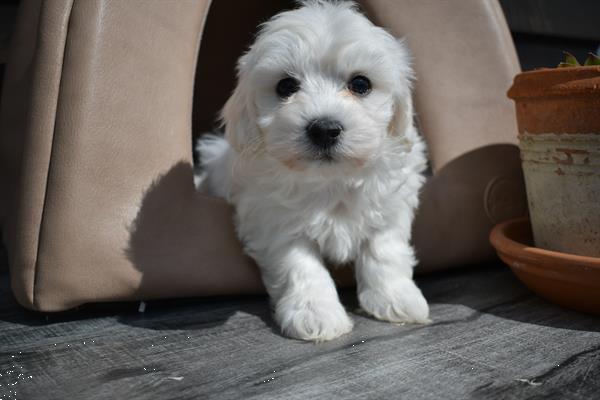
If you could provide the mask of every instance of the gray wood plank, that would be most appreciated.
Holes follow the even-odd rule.
[[[375,321],[355,312],[357,305],[353,291],[344,291],[342,296],[356,324],[352,333],[332,342],[312,344],[281,337],[271,320],[266,297],[219,298],[150,302],[144,314],[136,312],[137,305],[128,303],[87,306],[68,313],[46,315],[24,311],[9,296],[6,275],[2,281],[0,297],[0,398],[5,399],[236,399],[303,398],[334,399],[436,399],[440,398],[509,399],[535,398],[578,399],[592,398],[600,392],[600,319],[553,306],[536,297],[520,284],[505,267],[492,266],[436,274],[420,278],[419,282],[431,304],[433,323],[426,325],[396,325]]]

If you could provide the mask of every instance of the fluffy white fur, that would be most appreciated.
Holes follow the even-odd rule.
[[[259,264],[264,283],[273,302],[275,319],[285,334],[295,338],[319,341],[332,339],[350,331],[353,324],[340,302],[334,283],[324,264],[343,265],[354,263],[359,302],[364,311],[379,319],[394,322],[428,322],[428,304],[412,279],[415,258],[410,242],[411,226],[426,163],[423,143],[414,127],[411,94],[412,73],[405,46],[384,30],[373,25],[348,2],[305,1],[299,9],[281,13],[264,24],[255,42],[239,61],[237,86],[224,108],[225,138],[206,134],[197,146],[206,176],[204,183],[212,193],[224,197],[235,206],[237,230],[246,250]],[[310,120],[325,116],[340,121],[344,127],[331,162],[319,158],[308,144],[305,129]],[[300,81],[300,90],[283,101],[274,91],[278,81],[287,75]],[[367,96],[357,96],[348,90],[347,83],[356,74],[367,76],[372,81],[372,90]]]

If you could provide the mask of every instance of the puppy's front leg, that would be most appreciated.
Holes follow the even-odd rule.
[[[421,292],[412,279],[413,268],[416,262],[412,248],[400,232],[393,230],[377,234],[364,244],[355,265],[359,303],[364,310],[378,319],[394,322],[410,322],[423,323],[428,322],[429,309],[426,301]]]
[[[330,340],[351,331],[353,324],[340,302],[334,283],[319,254],[315,245],[306,240],[299,240],[270,251],[258,260],[261,267],[263,280],[268,291],[275,308],[275,319],[285,335],[298,339],[320,341]]]

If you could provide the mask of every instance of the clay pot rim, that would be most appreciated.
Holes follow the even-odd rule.
[[[508,97],[514,100],[534,98],[588,96],[597,96],[600,92],[600,66],[577,66],[579,67],[555,68],[542,68],[534,70],[522,72],[515,76],[513,84],[507,93]]]
[[[519,242],[512,238],[513,234],[525,225],[531,226],[528,218],[519,218],[504,222],[495,226],[490,234],[490,242],[497,251],[508,255],[512,258],[520,260],[528,264],[532,264],[543,265],[549,268],[559,268],[562,272],[565,267],[583,269],[593,269],[600,272],[600,258],[596,257],[584,256],[554,251],[538,248],[528,244]]]

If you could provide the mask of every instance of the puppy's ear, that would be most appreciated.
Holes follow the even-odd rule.
[[[410,90],[406,90],[394,93],[394,114],[388,129],[390,136],[395,136],[404,137],[409,130],[414,129],[414,123],[413,104]]]
[[[254,140],[259,133],[256,123],[256,112],[250,87],[247,83],[242,73],[243,63],[243,56],[238,67],[238,83],[232,94],[226,103],[221,113],[221,120],[225,127],[225,136],[227,140],[233,148],[240,152],[250,143]]]
[[[394,107],[394,115],[390,123],[389,132],[391,136],[405,136],[408,131],[414,129],[414,112],[412,94],[412,83],[414,79],[414,74],[410,64],[410,57],[407,49],[403,42],[394,40],[392,53],[395,54],[395,63],[396,67],[395,86],[393,89]]]

